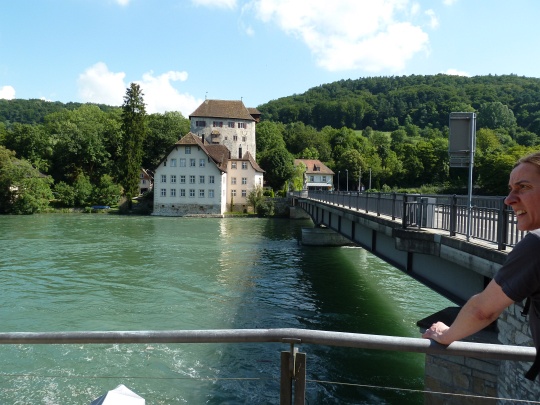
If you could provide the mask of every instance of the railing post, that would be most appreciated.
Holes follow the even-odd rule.
[[[376,212],[377,210],[377,216],[380,216],[380,204],[381,194],[382,193],[378,192],[377,205]]]
[[[451,201],[450,208],[450,228],[449,230],[450,236],[455,236],[456,234],[457,220],[457,196],[454,194]]]
[[[402,224],[402,228],[405,229],[407,228],[408,215],[407,208],[408,197],[406,192],[403,195],[403,207]]]
[[[294,347],[295,343],[301,343],[301,339],[283,339],[284,342],[290,343],[290,351],[285,351],[281,352],[280,405],[305,405],[306,373],[306,353],[299,353],[297,348]],[[294,394],[293,391],[293,380],[294,382]]]
[[[396,216],[395,217],[396,207],[396,194],[397,193],[393,192],[392,203],[392,220],[395,220]]]
[[[505,250],[506,246],[508,231],[508,217],[506,214],[506,207],[505,200],[503,197],[500,204],[498,214],[498,227],[497,238],[498,250]]]

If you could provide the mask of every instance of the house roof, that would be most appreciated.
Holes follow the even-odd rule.
[[[299,163],[303,163],[307,167],[306,174],[317,174],[334,175],[335,173],[320,161],[315,159],[295,159],[294,164],[296,167]]]
[[[160,161],[157,166],[160,166],[167,158],[175,147],[179,145],[187,145],[200,147],[215,163],[219,170],[226,173],[229,153],[228,148],[223,145],[212,145],[202,141],[199,137],[191,132],[189,132],[173,145],[166,154]]]
[[[242,101],[230,100],[206,100],[188,117],[191,119],[195,117],[240,119],[254,121],[256,121],[244,105]]]
[[[253,157],[250,152],[246,152],[243,157],[244,160],[249,160],[251,164],[255,171],[263,173],[265,172],[257,163]]]

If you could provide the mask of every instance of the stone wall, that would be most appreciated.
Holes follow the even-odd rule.
[[[540,397],[540,382],[533,382],[525,378],[524,375],[528,370],[532,363],[509,361],[502,361],[499,373],[499,397],[504,398],[511,398],[523,400],[531,400],[538,401]],[[498,321],[499,333],[499,341],[503,344],[522,346],[534,346],[528,324],[528,318],[521,317],[522,306],[517,304],[511,306],[503,312]]]
[[[196,216],[219,217],[223,216],[221,212],[221,206],[216,204],[214,205],[190,204],[159,204],[154,206],[154,210],[152,215],[159,216]]]

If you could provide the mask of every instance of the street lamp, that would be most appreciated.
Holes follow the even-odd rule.
[[[338,171],[338,180],[337,187],[339,193],[340,190],[340,183],[339,185],[340,181],[340,171]]]
[[[346,169],[346,190],[348,193],[348,169]]]
[[[371,191],[371,179],[372,171],[370,167],[369,171],[370,175],[369,176],[369,188]]]

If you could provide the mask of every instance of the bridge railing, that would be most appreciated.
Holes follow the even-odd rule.
[[[306,354],[298,352],[297,344],[309,344],[381,350],[470,357],[486,359],[521,361],[530,362],[534,361],[536,351],[534,347],[517,346],[464,342],[455,342],[447,347],[426,339],[352,333],[289,328],[279,329],[231,329],[209,330],[123,331],[40,332],[8,332],[0,333],[0,344],[26,345],[45,344],[137,344],[224,343],[285,343],[287,350],[281,352],[280,365],[280,405],[301,405],[305,404],[306,380]],[[457,393],[448,393],[449,396]]]
[[[504,197],[473,196],[469,214],[468,196],[394,193],[383,193],[320,191],[310,191],[306,194],[308,198],[362,212],[389,217],[393,220],[401,220],[403,228],[414,227],[435,229],[448,232],[450,236],[462,235],[496,244],[498,250],[504,250],[508,247],[512,247],[523,238],[524,232],[518,230],[515,214],[512,209],[504,204]],[[306,197],[305,192],[302,196],[299,192],[296,197]]]

